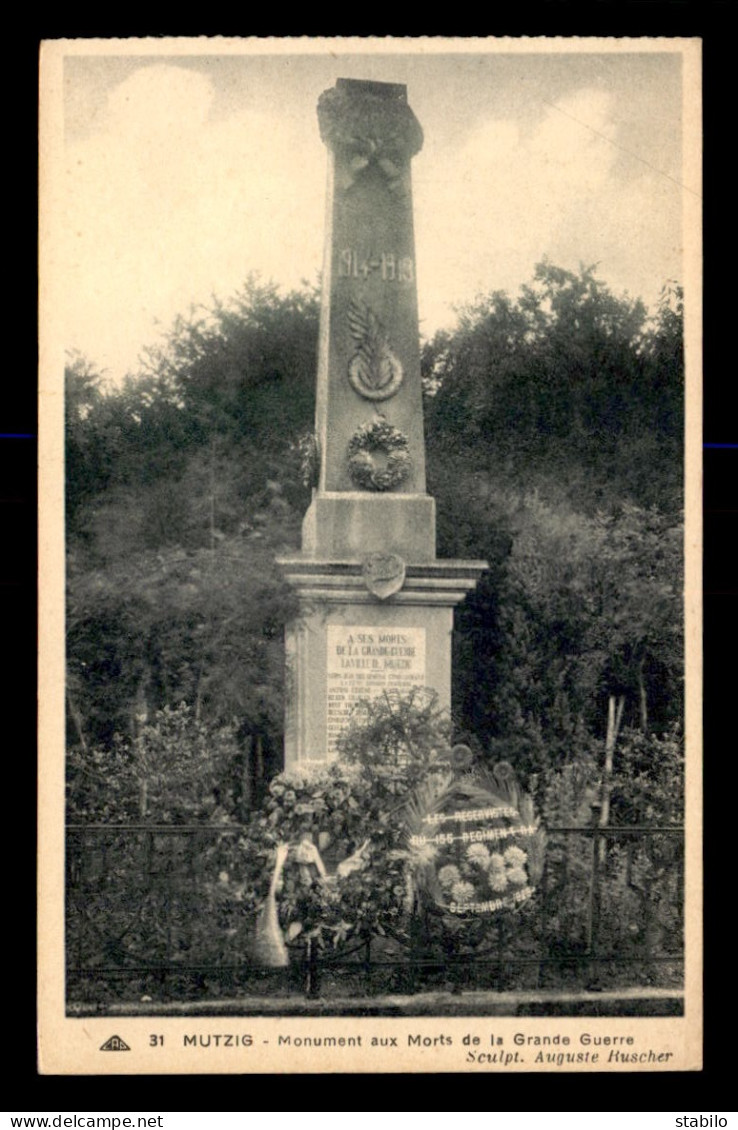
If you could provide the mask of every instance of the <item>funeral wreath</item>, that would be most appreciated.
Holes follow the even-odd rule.
[[[254,963],[269,966],[287,965],[290,945],[310,941],[322,947],[377,935],[403,937],[413,916],[431,909],[440,928],[452,921],[454,930],[500,912],[513,913],[532,896],[542,869],[544,842],[529,796],[523,793],[511,768],[502,762],[493,769],[468,766],[468,747],[451,745],[448,727],[429,696],[413,704],[389,702],[365,705],[372,716],[348,733],[340,760],[293,767],[273,778],[265,803],[240,838],[219,883],[221,897],[237,904],[246,950]],[[376,772],[380,755],[384,772]]]

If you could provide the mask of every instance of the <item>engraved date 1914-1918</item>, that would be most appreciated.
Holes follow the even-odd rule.
[[[414,267],[413,258],[406,256],[398,256],[391,252],[383,252],[379,254],[361,254],[356,249],[346,248],[339,251],[338,274],[340,278],[367,278],[376,272],[380,274],[383,281],[393,282],[393,281],[409,283],[414,281]]]

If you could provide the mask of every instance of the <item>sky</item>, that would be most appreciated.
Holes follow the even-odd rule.
[[[665,281],[682,279],[682,201],[685,191],[694,197],[699,186],[682,180],[682,57],[678,51],[554,50],[544,43],[534,51],[515,49],[425,51],[396,44],[391,54],[349,49],[336,39],[323,49],[301,50],[299,40],[272,53],[254,52],[248,42],[219,54],[216,40],[200,55],[194,41],[180,41],[165,54],[139,53],[134,41],[119,41],[103,54],[86,53],[79,40],[63,64],[64,190],[55,216],[64,280],[61,311],[66,346],[83,353],[115,383],[137,370],[140,353],[195,305],[230,297],[253,271],[287,289],[318,280],[323,253],[327,155],[317,130],[317,97],[340,76],[406,83],[410,103],[423,128],[426,143],[412,164],[419,304],[422,335],[453,325],[456,308],[494,290],[516,293],[543,258],[568,269],[598,264],[598,275],[618,294],[628,293],[653,306]]]

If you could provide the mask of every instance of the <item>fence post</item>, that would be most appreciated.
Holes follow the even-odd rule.
[[[596,949],[599,924],[600,846],[600,836],[605,841],[604,833],[599,827],[595,827],[592,836],[591,871],[585,941],[586,947],[585,951],[586,955],[591,957]]]
[[[306,967],[305,994],[308,999],[315,999],[319,996],[320,984],[320,974],[315,941],[313,938],[307,940],[306,955]]]
[[[421,945],[422,927],[420,916],[424,911],[419,907],[417,911],[412,917],[409,926],[409,944],[408,991],[410,995],[416,994],[418,990],[419,960]]]
[[[538,947],[539,957],[546,954],[548,950],[547,927],[549,903],[549,879],[548,858],[545,858],[539,888],[540,894],[539,943]],[[539,989],[546,968],[539,959],[536,969],[536,978],[535,987]]]
[[[369,995],[371,988],[371,935],[366,935],[364,942],[364,958],[363,962],[364,982],[365,993]]]
[[[83,961],[83,930],[79,923],[83,916],[83,901],[81,897],[82,886],[83,852],[83,837],[77,832],[68,834],[68,873],[69,893],[77,911],[77,932],[76,946],[78,977],[81,976]],[[65,930],[69,931],[69,923],[67,919]]]

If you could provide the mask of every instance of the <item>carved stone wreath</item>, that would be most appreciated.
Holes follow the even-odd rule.
[[[362,489],[380,491],[390,491],[404,482],[412,470],[412,461],[408,448],[408,438],[384,419],[360,426],[348,443],[348,467],[353,482]],[[383,464],[377,461],[377,456],[385,456]]]

